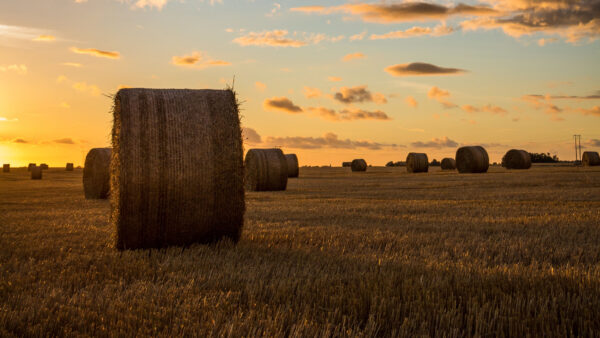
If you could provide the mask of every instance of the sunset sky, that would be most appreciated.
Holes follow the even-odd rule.
[[[585,149],[600,150],[600,0],[535,0],[499,0],[455,2],[266,1],[260,0],[1,0],[0,5],[0,162],[15,166],[44,162],[57,166],[69,161],[81,166],[89,148],[110,146],[112,95],[121,87],[177,88],[223,88],[234,81],[241,102],[246,149],[279,146],[287,153],[297,153],[301,165],[335,165],[359,157],[374,165],[405,159],[408,152],[425,152],[432,158],[453,157],[458,146],[479,144],[487,148],[492,161],[498,161],[509,148],[554,153],[564,160],[574,160],[573,134],[581,134]]]

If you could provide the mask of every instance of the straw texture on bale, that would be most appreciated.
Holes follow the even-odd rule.
[[[441,169],[444,170],[455,170],[456,168],[456,161],[452,158],[443,158],[441,162]]]
[[[72,163],[67,163],[66,166],[66,171],[73,171],[74,169],[74,164]]]
[[[479,146],[466,146],[458,149],[455,156],[456,164],[459,173],[484,173],[488,171],[489,165],[489,158],[487,152],[483,147]]]
[[[10,164],[3,164],[3,172],[6,173],[10,172]]]
[[[287,167],[288,177],[294,177],[294,178],[299,176],[299,166],[298,159],[296,155],[297,154],[286,154]]]
[[[407,172],[411,173],[428,172],[428,168],[429,164],[427,155],[424,153],[412,153],[412,152],[407,155],[406,162],[406,166]]]
[[[526,150],[511,149],[506,153],[502,159],[502,166],[508,169],[528,169],[532,166],[531,158],[530,154]]]
[[[598,152],[587,151],[582,154],[582,164],[585,166],[600,166],[600,156]]]
[[[42,170],[41,166],[35,166],[31,168],[31,179],[34,180],[41,180],[42,178]]]
[[[287,186],[288,172],[286,157],[280,149],[274,148],[272,149],[250,149],[246,155],[245,162],[245,180],[246,189],[252,191],[274,191],[285,190]]]
[[[116,230],[116,248],[121,249],[155,248],[196,243],[211,243],[228,236],[234,243],[238,241],[241,234],[245,212],[242,139],[237,101],[233,90],[142,89],[120,89],[115,97],[113,115],[111,174],[111,221]]]
[[[34,163],[29,163],[28,166],[28,171],[32,171],[30,170],[36,166],[36,164]]]
[[[83,175],[84,194],[86,199],[104,199],[108,198],[110,190],[110,172],[111,152],[111,148],[93,148],[88,153],[85,160]]]
[[[351,169],[353,172],[358,171],[366,171],[367,167],[367,164],[365,160],[363,159],[354,159],[351,163]]]
[[[342,162],[342,167],[351,167],[351,163],[353,162]]]

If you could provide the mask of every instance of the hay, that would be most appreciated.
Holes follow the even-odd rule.
[[[67,163],[66,166],[66,171],[73,171],[74,169],[74,164],[72,163]]]
[[[233,90],[206,90],[140,89],[120,89],[115,98],[113,116],[111,175],[111,221],[116,230],[116,248],[121,249],[152,248],[214,242],[226,236],[236,243],[241,235],[245,212],[242,139],[237,101]]]
[[[288,176],[287,169],[287,161],[285,156],[280,149],[250,149],[246,155],[245,164],[245,180],[246,189],[252,191],[277,191],[286,189]]]
[[[506,153],[502,159],[502,166],[508,169],[529,169],[532,164],[530,155],[527,151],[515,149],[511,149]]]
[[[85,198],[88,199],[107,199],[110,191],[110,172],[111,148],[93,148],[88,153],[86,157],[83,173],[83,182]]]
[[[3,172],[6,173],[10,172],[10,164],[3,164]]]
[[[479,146],[466,146],[458,149],[455,156],[457,169],[458,169],[459,173],[484,173],[488,171],[489,165],[489,159],[488,155],[486,151],[483,147]]]
[[[35,166],[31,168],[31,179],[34,180],[41,180],[42,178],[42,170],[41,166]]]
[[[43,170],[48,170],[49,168],[49,167],[46,163],[42,163],[41,165],[40,163],[40,168]]]
[[[354,172],[359,171],[357,172],[362,172],[366,171],[367,167],[367,164],[365,160],[363,159],[354,159],[351,163],[351,170]]]
[[[600,166],[600,156],[598,152],[587,151],[582,154],[582,162],[583,166]]]
[[[296,155],[297,154],[286,154],[287,167],[288,177],[292,177],[295,178],[299,176],[299,168],[298,159]]]
[[[36,164],[34,163],[29,163],[28,166],[28,171],[32,171],[30,170],[36,166]]]
[[[456,168],[456,161],[452,158],[444,158],[441,162],[441,169],[444,170],[455,170]]]
[[[410,152],[406,159],[406,166],[407,172],[411,173],[428,172],[428,168],[429,164],[427,155],[424,153],[414,153]]]
[[[351,163],[353,162],[342,162],[342,167],[351,167]]]

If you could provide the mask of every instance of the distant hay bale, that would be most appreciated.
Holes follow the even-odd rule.
[[[456,161],[452,158],[444,158],[441,162],[441,169],[444,170],[455,170],[456,168]]]
[[[32,171],[30,170],[36,166],[36,164],[34,163],[29,163],[28,166],[28,171]]]
[[[600,156],[598,152],[587,151],[582,154],[582,162],[583,166],[600,166]]]
[[[49,167],[46,163],[42,163],[41,165],[40,163],[40,168],[43,170],[48,170],[49,168]]]
[[[245,211],[243,149],[238,107],[233,90],[142,89],[120,89],[115,97],[113,115],[111,174],[111,221],[116,230],[116,248],[121,249],[156,248],[177,245],[214,242],[226,236],[236,243],[241,235]]]
[[[67,163],[66,166],[66,171],[73,171],[74,169],[74,164],[72,163]]]
[[[407,172],[411,173],[428,172],[428,168],[429,164],[427,155],[424,153],[416,153],[410,152],[406,159],[406,166]]]
[[[107,199],[110,191],[110,172],[111,152],[111,148],[93,148],[88,153],[86,157],[83,173],[83,182],[85,198],[88,199]]]
[[[359,171],[357,172],[361,172],[366,171],[367,167],[367,164],[365,160],[363,159],[354,159],[351,163],[351,170],[354,172]]]
[[[246,155],[245,162],[245,185],[247,190],[252,191],[273,191],[286,190],[288,175],[287,161],[285,156],[281,150],[275,148],[273,149],[250,149]]]
[[[31,179],[34,180],[41,180],[42,178],[42,170],[41,166],[35,166],[31,168]]]
[[[292,177],[294,178],[299,176],[299,166],[298,159],[296,155],[297,154],[286,154],[287,167],[288,177]]]
[[[10,164],[3,164],[3,172],[6,173],[10,172]]]
[[[506,153],[502,159],[502,166],[508,169],[529,169],[532,164],[530,155],[527,151],[515,149],[511,149]]]
[[[458,169],[459,173],[484,173],[488,171],[489,165],[489,158],[487,152],[483,147],[479,146],[466,146],[458,149],[455,156],[457,169]]]
[[[351,167],[351,163],[353,162],[342,162],[342,167]]]

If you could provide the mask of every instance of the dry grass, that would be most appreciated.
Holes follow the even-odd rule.
[[[49,169],[42,181],[31,181],[25,169],[15,169],[0,178],[0,336],[23,335],[99,335],[222,336],[299,334],[309,336],[346,336],[443,335],[452,336],[597,335],[600,327],[600,167],[585,168],[536,166],[525,173],[492,166],[487,174],[459,174],[434,168],[426,175],[408,175],[403,168],[373,168],[359,177],[344,168],[311,169],[303,168],[299,179],[290,181],[286,192],[248,192],[245,230],[237,246],[226,244],[146,251],[119,252],[110,246],[113,232],[109,224],[109,203],[105,200],[84,200],[80,169],[70,174],[61,169]]]

